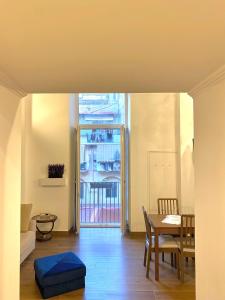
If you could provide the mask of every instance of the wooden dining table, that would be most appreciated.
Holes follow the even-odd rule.
[[[150,223],[154,231],[155,239],[155,280],[158,281],[159,279],[159,235],[166,234],[176,235],[180,235],[180,233],[181,225],[170,224],[162,223],[162,220],[167,216],[165,215],[153,214],[149,214],[148,217]]]

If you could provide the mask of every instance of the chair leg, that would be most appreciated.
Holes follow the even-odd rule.
[[[175,256],[176,256],[176,260],[177,272],[178,280],[180,280],[180,264],[179,259],[180,261],[179,253],[176,253]]]
[[[144,262],[143,264],[146,268],[146,263],[147,249],[145,244],[144,257]]]
[[[181,280],[182,284],[184,281],[184,256],[182,255],[180,255],[180,268]]]
[[[162,262],[164,262],[165,257],[164,256],[164,252],[162,252]]]
[[[178,260],[177,257],[178,254],[177,253],[173,253],[174,257],[174,268],[178,268],[177,261]]]
[[[186,266],[187,265],[189,261],[188,257],[185,258],[186,262]]]
[[[171,252],[171,265],[173,268],[174,264],[174,259],[173,252]]]
[[[150,262],[151,256],[151,251],[150,246],[147,251],[147,259],[146,266],[147,264],[146,273],[146,278],[149,278]]]

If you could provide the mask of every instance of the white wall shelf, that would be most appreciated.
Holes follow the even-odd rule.
[[[66,179],[64,178],[42,178],[38,180],[40,181],[39,182],[40,186],[46,187],[50,186],[54,186],[58,187],[61,186],[65,186],[66,184]]]

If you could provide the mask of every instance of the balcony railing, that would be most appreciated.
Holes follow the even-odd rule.
[[[87,225],[104,226],[119,226],[120,222],[120,182],[80,182],[80,216],[81,226]]]

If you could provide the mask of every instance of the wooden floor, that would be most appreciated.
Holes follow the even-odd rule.
[[[150,279],[145,279],[145,268],[143,264],[144,239],[140,236],[131,236],[121,237],[120,229],[114,229],[82,228],[80,236],[76,237],[72,234],[68,236],[55,236],[51,241],[45,242],[37,242],[36,249],[21,266],[21,293],[20,300],[26,300],[41,299],[39,291],[35,283],[34,278],[33,262],[35,258],[67,251],[74,251],[85,263],[87,268],[86,285],[85,289],[72,292],[56,297],[50,298],[59,300],[74,299],[79,300],[83,299],[90,300],[191,300],[195,300],[195,292],[194,267],[193,262],[189,262],[185,279],[185,283],[181,285],[176,276],[176,270],[172,269],[168,263],[161,263],[160,268],[160,282],[155,282],[154,278],[153,265],[150,274]]]

